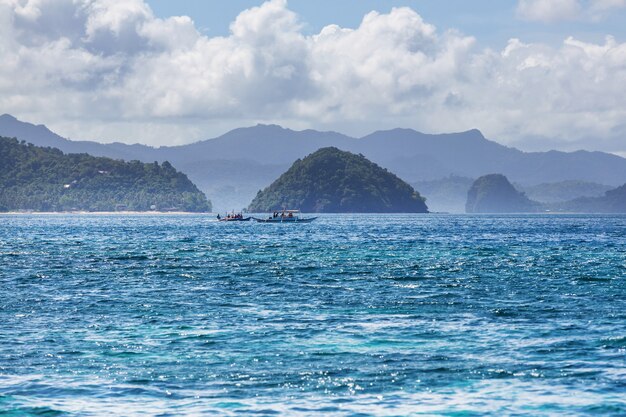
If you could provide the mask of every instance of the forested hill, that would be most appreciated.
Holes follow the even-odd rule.
[[[73,210],[100,211],[129,210],[140,211],[155,210],[171,210],[197,212],[211,211],[211,204],[206,197],[183,173],[179,172],[168,163],[144,163],[137,161],[126,162],[102,157],[95,157],[85,154],[64,154],[59,149],[38,147],[15,139],[0,137],[0,210],[68,211]]]
[[[542,207],[540,203],[530,200],[524,193],[517,191],[504,175],[500,174],[490,174],[478,178],[472,185],[467,194],[466,213],[524,213],[541,211]]]
[[[409,185],[393,174],[368,160],[361,155],[356,155],[330,146],[319,150],[301,160],[297,160],[290,169],[264,190],[259,192],[248,208],[251,212],[268,212],[284,209],[299,209],[306,212],[321,212],[340,213],[344,212],[377,213],[402,212],[415,213],[424,213],[428,211],[423,198]]]

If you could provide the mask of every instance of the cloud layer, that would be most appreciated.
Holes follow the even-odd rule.
[[[528,138],[549,138],[565,145],[594,138],[591,148],[608,148],[626,133],[626,97],[619,86],[626,86],[626,44],[609,37],[600,45],[569,38],[556,48],[512,39],[502,51],[479,49],[474,38],[452,30],[441,32],[410,8],[397,8],[386,14],[370,12],[354,30],[330,24],[313,36],[304,35],[301,22],[283,0],[273,0],[241,13],[231,25],[230,36],[209,38],[199,33],[190,17],[156,18],[143,0],[0,0],[0,110],[29,120],[45,122],[75,138],[124,139],[158,145],[179,143],[217,134],[216,130],[259,122],[275,122],[294,127],[328,128],[358,134],[372,129],[402,126],[435,133],[480,128],[490,137],[510,144]],[[599,0],[597,4],[618,4],[621,0]]]
[[[598,21],[604,19],[611,12],[618,9],[626,8],[626,0],[518,0],[517,15],[524,19],[534,21],[551,22],[573,20],[585,20]]]

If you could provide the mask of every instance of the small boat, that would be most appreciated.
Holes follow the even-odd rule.
[[[217,220],[221,222],[230,222],[235,221],[239,222],[244,221],[250,221],[252,217],[245,217],[240,213],[237,214],[233,213],[231,214],[227,214],[226,216],[222,217],[218,214],[217,216]]]
[[[284,210],[280,212],[275,212],[270,216],[266,219],[253,217],[256,222],[263,223],[307,223],[311,222],[318,217],[314,217],[304,218],[300,216],[300,210]]]

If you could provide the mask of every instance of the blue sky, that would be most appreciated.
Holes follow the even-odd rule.
[[[442,29],[456,29],[477,38],[482,46],[503,49],[510,38],[521,38],[529,42],[543,42],[555,44],[570,36],[589,41],[602,41],[608,33],[622,41],[626,41],[626,9],[612,10],[608,16],[599,21],[581,19],[545,22],[522,19],[516,12],[518,2],[514,0],[420,0],[407,1],[391,0],[387,1],[375,0],[289,0],[288,6],[300,16],[306,33],[318,33],[325,25],[332,24],[353,28],[359,25],[364,15],[373,10],[387,14],[393,7],[409,7],[415,10],[427,21]],[[228,34],[230,24],[242,10],[262,4],[264,1],[240,0],[225,1],[205,0],[186,0],[182,1],[160,0],[149,0],[148,2],[157,16],[164,17],[179,15],[189,15],[204,33],[210,36],[223,36]]]
[[[359,137],[375,131],[400,127],[436,134],[479,128],[487,138],[526,150],[602,150],[626,155],[626,19],[626,0],[411,0],[307,1],[301,0],[231,1],[182,0],[0,0],[0,50],[4,59],[0,71],[0,111],[27,121],[45,124],[63,136],[85,140],[137,142],[158,146],[182,144],[213,137],[238,127],[270,122],[294,129],[333,130]]]

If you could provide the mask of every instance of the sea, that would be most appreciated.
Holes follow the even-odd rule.
[[[9,214],[0,216],[0,416],[521,416],[626,416],[626,215],[323,215],[311,224],[218,223],[212,215]]]

